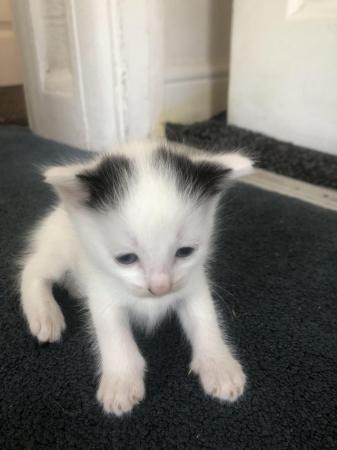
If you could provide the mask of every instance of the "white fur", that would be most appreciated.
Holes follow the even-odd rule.
[[[151,166],[149,159],[157,143],[133,143],[113,152],[125,154],[136,162],[137,178],[125,199],[117,209],[111,208],[104,212],[94,211],[83,204],[86,196],[74,175],[85,167],[94,167],[96,161],[81,165],[52,168],[46,171],[46,181],[54,186],[61,199],[60,204],[46,216],[34,231],[24,263],[21,279],[22,307],[31,332],[41,342],[58,342],[65,327],[64,317],[52,294],[52,284],[63,280],[70,275],[77,290],[86,301],[90,311],[99,351],[101,377],[97,397],[106,412],[119,415],[131,410],[145,396],[144,377],[146,364],[133,338],[131,327],[134,320],[148,329],[154,328],[169,310],[176,311],[194,352],[190,368],[199,375],[202,385],[207,393],[223,400],[234,400],[243,393],[245,378],[240,365],[233,357],[224,339],[210,293],[204,267],[208,255],[218,197],[199,206],[183,197],[172,187],[172,181],[159,175]],[[195,159],[207,159],[232,168],[234,175],[248,172],[253,165],[248,158],[234,153],[221,156],[202,154],[193,157],[189,149],[189,155]],[[131,266],[122,266],[113,259],[117,254],[135,252],[142,261]],[[157,298],[149,293],[149,286],[164,282],[170,284],[171,291]],[[197,251],[188,258],[180,260],[174,258],[175,251],[181,246],[197,246]],[[185,151],[182,146],[177,146],[177,151]]]

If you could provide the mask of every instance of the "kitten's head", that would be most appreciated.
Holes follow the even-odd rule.
[[[205,263],[210,244],[216,207],[221,194],[229,184],[230,179],[250,171],[252,167],[252,160],[237,153],[208,154],[197,150],[165,143],[143,145],[131,144],[120,152],[104,156],[84,166],[53,167],[45,173],[46,181],[53,185],[62,200],[78,230],[81,240],[90,258],[99,270],[121,282],[127,290],[140,297],[162,296],[182,288],[195,268]]]

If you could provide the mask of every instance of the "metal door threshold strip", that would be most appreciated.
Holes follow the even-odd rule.
[[[319,206],[325,208],[337,211],[337,190],[321,187],[281,175],[277,174],[261,169],[256,169],[253,174],[247,176],[240,179],[245,183],[259,187],[272,192],[276,192],[287,196],[296,198]]]

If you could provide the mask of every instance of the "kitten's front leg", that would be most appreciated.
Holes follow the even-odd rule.
[[[193,372],[199,375],[201,383],[206,393],[222,400],[235,401],[243,392],[246,378],[240,364],[232,355],[229,347],[225,342],[218,321],[212,298],[209,289],[206,277],[203,273],[195,287],[195,292],[192,298],[187,298],[180,306],[178,310],[178,314],[183,327],[192,345],[192,357],[191,368]]]
[[[90,298],[89,303],[96,334],[101,360],[101,376],[99,386],[97,393],[97,399],[102,405],[105,412],[119,415],[131,411],[133,407],[143,399],[145,395],[144,376],[146,364],[134,340],[126,313],[116,306],[109,300],[96,299]]]

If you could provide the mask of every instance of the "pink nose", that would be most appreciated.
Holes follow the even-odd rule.
[[[166,294],[171,290],[171,282],[167,274],[159,274],[154,276],[153,276],[150,281],[149,288],[150,293],[154,295],[159,296]]]

